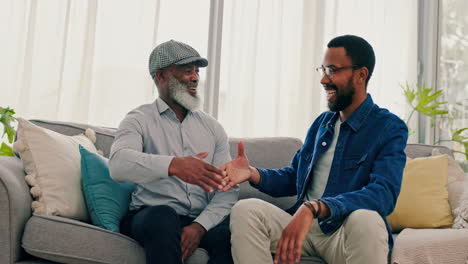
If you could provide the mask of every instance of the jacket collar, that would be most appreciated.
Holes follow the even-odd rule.
[[[347,123],[351,128],[354,132],[357,132],[361,126],[362,126],[371,110],[374,105],[374,103],[370,94],[367,94],[367,98],[365,100],[352,114],[344,123]],[[336,122],[339,117],[339,112],[334,112],[332,118],[327,122],[326,126],[329,131],[333,130]]]
[[[374,105],[374,103],[370,94],[367,94],[367,98],[365,100],[351,115],[345,122],[349,125],[354,132],[357,132],[366,120],[367,117],[371,111]]]

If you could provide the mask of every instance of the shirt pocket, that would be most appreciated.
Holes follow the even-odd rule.
[[[344,159],[344,169],[356,169],[361,166],[363,166],[367,161],[368,155],[369,154],[365,153],[364,154],[360,156],[356,156],[347,158]]]

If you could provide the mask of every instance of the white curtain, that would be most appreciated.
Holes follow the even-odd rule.
[[[378,0],[333,0],[327,2],[326,15],[327,19],[325,23],[327,25],[326,39],[330,39],[334,36],[346,34],[355,34],[363,37],[373,45],[376,56],[376,65],[373,76],[369,82],[368,91],[372,94],[374,101],[382,107],[387,108],[401,117],[405,117],[407,105],[404,99],[403,91],[400,86],[406,83],[415,84],[417,80],[417,33],[418,11],[417,0],[394,0],[390,1]]]
[[[147,69],[148,55],[156,44],[171,39],[188,42],[206,57],[208,44],[210,0],[154,0],[132,1],[94,0],[1,0],[0,5],[1,48],[0,55],[0,105],[13,107],[21,117],[80,122],[115,127],[129,110],[141,104],[151,102],[157,95]],[[326,44],[332,37],[343,34],[355,34],[363,36],[374,46],[377,56],[377,65],[369,89],[378,104],[404,117],[404,102],[399,84],[416,80],[416,40],[417,0],[329,0],[325,1],[291,0],[224,0],[223,27],[219,92],[218,118],[230,136],[292,136],[303,138],[309,125],[326,107],[324,95],[315,68],[321,64]],[[204,79],[203,69],[200,76]]]
[[[327,110],[324,94],[315,70],[317,66],[321,65],[327,42],[335,36],[346,34],[354,34],[364,37],[373,45],[377,59],[376,67],[368,89],[376,103],[388,109],[403,118],[406,114],[406,105],[400,84],[415,83],[417,74],[417,0],[397,0],[391,1],[377,0],[341,0],[313,1],[267,0],[231,0],[225,2],[221,71],[219,118],[231,136],[292,136],[303,138],[312,121],[323,111]]]
[[[1,0],[0,5],[0,21],[2,49],[0,49],[0,105],[13,107],[20,117],[79,122],[116,127],[128,111],[141,104],[151,102],[158,95],[148,71],[148,56],[156,44],[172,38],[190,43],[206,55],[206,43],[208,28],[209,0],[202,1],[170,0],[121,1],[105,0]],[[193,28],[202,28],[199,32]]]

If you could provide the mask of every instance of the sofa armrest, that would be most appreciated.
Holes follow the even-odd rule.
[[[25,174],[23,169],[23,165],[20,159],[16,157],[6,157],[0,156],[0,263],[10,264],[17,262],[24,253],[21,247],[21,239],[25,224],[31,216],[31,205],[32,199],[29,192],[29,188],[25,181]]]

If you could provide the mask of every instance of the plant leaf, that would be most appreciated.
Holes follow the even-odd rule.
[[[14,152],[13,152],[12,148],[4,143],[2,143],[0,149],[0,156],[14,156]]]
[[[431,117],[438,115],[443,115],[448,114],[448,110],[444,109],[442,106],[448,102],[437,102],[438,98],[443,95],[442,90],[436,91],[432,91],[432,88],[426,88],[424,84],[421,86],[416,86],[416,104],[415,109],[422,114]]]
[[[406,99],[409,103],[411,106],[413,101],[416,97],[416,92],[412,89],[411,88],[409,84],[407,83],[405,87],[401,86],[403,88]]]
[[[0,107],[0,122],[3,126],[3,132],[2,137],[6,134],[7,134],[9,143],[12,143],[14,139],[15,131],[12,125],[15,121],[16,120],[13,116],[15,113],[15,111],[9,107],[5,108]]]
[[[466,142],[468,139],[468,137],[466,136],[461,135],[461,133],[467,130],[468,130],[468,128],[464,128],[460,129],[456,129],[452,134],[452,141],[453,141],[457,142],[461,144],[465,144],[465,140]]]
[[[465,157],[467,161],[468,159],[468,141],[467,141],[463,143],[465,150]]]

